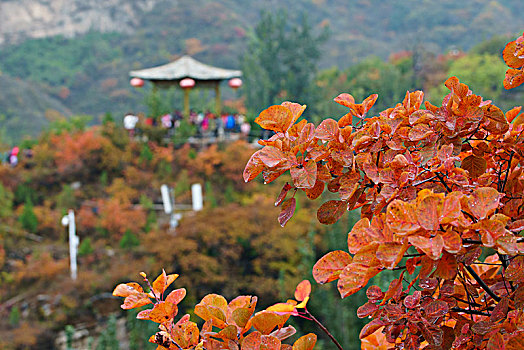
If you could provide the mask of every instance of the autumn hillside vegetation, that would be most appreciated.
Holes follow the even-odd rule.
[[[30,145],[33,157],[21,156],[19,166],[0,165],[0,329],[0,348],[13,349],[33,347],[52,348],[59,332],[68,324],[89,329],[96,345],[96,324],[106,324],[108,315],[125,316],[109,292],[116,282],[134,278],[138,269],[159,273],[165,268],[183,273],[179,280],[188,288],[186,303],[194,303],[208,293],[219,290],[228,297],[244,294],[255,294],[266,300],[266,304],[293,290],[294,286],[306,273],[300,248],[317,226],[311,219],[307,207],[293,225],[283,231],[274,219],[275,209],[273,201],[263,190],[261,183],[244,183],[241,176],[243,168],[253,150],[252,146],[243,142],[215,145],[200,151],[185,145],[176,149],[150,141],[132,140],[121,126],[109,121],[103,125],[87,128],[77,120],[57,124]],[[169,228],[169,216],[163,213],[160,186],[165,183],[172,187],[178,204],[191,205],[190,186],[200,182],[204,191],[204,210],[197,213],[181,209],[183,216],[174,233]],[[77,230],[80,239],[77,281],[70,279],[67,231],[60,221],[69,208],[75,210]],[[147,339],[139,339],[134,344],[140,348],[147,347]]]

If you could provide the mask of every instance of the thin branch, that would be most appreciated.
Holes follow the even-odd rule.
[[[433,180],[438,177],[436,175],[434,176],[433,177],[418,181],[418,182],[412,184],[412,186],[417,186],[426,182],[428,182]]]
[[[426,255],[422,253],[417,253],[419,254],[407,254],[403,255],[403,258],[418,257]]]
[[[444,179],[440,173],[438,172],[436,173],[435,173],[438,178],[448,192],[452,192],[452,190],[444,180]]]
[[[508,167],[506,171],[505,177],[501,188],[501,192],[504,192],[507,181],[511,166],[511,163],[515,152],[513,150],[510,155],[510,157],[508,161]]]
[[[319,321],[306,309],[304,309],[305,313],[312,319],[312,321],[316,323],[328,336],[337,347],[339,350],[343,350],[342,346],[340,344],[329,331],[323,324]]]
[[[471,266],[464,265],[465,268],[477,282],[486,293],[492,297],[495,301],[500,302],[501,298],[495,294],[477,274],[471,267]]]
[[[480,311],[468,309],[463,309],[458,307],[454,307],[450,310],[456,312],[460,312],[472,315],[474,315],[491,316],[491,314]]]
[[[465,238],[467,239],[463,239],[462,242],[464,244],[482,244],[482,241],[478,240],[469,239]]]

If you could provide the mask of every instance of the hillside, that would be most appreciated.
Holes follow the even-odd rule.
[[[238,68],[250,31],[257,22],[261,11],[287,11],[290,24],[297,23],[304,14],[313,28],[318,29],[328,26],[332,35],[322,48],[324,52],[321,62],[323,68],[335,66],[343,70],[373,54],[385,60],[393,53],[405,50],[424,52],[442,53],[452,49],[467,50],[476,44],[495,35],[513,35],[519,31],[524,5],[520,0],[499,1],[475,0],[457,2],[450,0],[437,2],[410,0],[364,0],[348,2],[341,0],[263,1],[200,0],[188,1],[139,0],[131,1],[58,1],[50,2],[41,0],[0,1],[2,7],[0,33],[0,70],[6,75],[27,81],[60,101],[74,114],[88,114],[98,118],[108,111],[119,117],[128,110],[144,111],[143,101],[148,91],[135,91],[128,86],[128,74],[130,70],[166,63],[185,52],[204,62],[226,68]],[[45,110],[38,107],[34,110],[43,117]],[[22,118],[22,114],[10,114],[9,118]],[[0,104],[0,110],[7,110],[8,106]],[[3,92],[11,86],[2,86]]]

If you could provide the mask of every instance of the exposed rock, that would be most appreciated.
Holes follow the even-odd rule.
[[[0,45],[17,43],[29,38],[40,38],[57,35],[72,37],[78,34],[82,34],[92,30],[103,32],[132,32],[140,23],[141,14],[151,10],[160,0],[136,0],[132,1],[120,0],[9,0],[5,1],[0,0]]]

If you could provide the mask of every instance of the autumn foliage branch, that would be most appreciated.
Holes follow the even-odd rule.
[[[310,200],[318,199],[326,189],[338,197],[321,204],[316,216],[322,224],[334,224],[349,210],[360,209],[361,218],[348,233],[346,250],[328,252],[313,266],[313,277],[320,284],[336,281],[341,296],[345,298],[364,288],[373,277],[385,270],[400,270],[400,276],[392,281],[386,290],[372,285],[365,291],[369,301],[358,309],[357,316],[372,319],[360,332],[363,348],[442,349],[520,349],[524,339],[524,242],[521,236],[524,226],[524,114],[518,106],[505,113],[491,102],[475,94],[454,76],[444,83],[450,91],[440,106],[423,103],[423,91],[408,92],[402,102],[373,116],[366,116],[379,96],[373,94],[358,104],[350,94],[344,93],[335,98],[336,102],[348,108],[348,113],[337,120],[327,118],[317,126],[300,119],[306,106],[289,101],[262,111],[254,122],[275,133],[270,139],[258,141],[264,147],[254,153],[246,165],[243,176],[247,183],[262,174],[265,183],[270,183],[288,171],[292,181],[284,185],[275,202],[281,209],[278,220],[283,227],[291,218],[296,208],[296,191],[303,191]],[[207,295],[195,308],[195,313],[206,321],[201,330],[185,316],[175,323],[178,303],[186,292],[180,288],[163,297],[166,288],[177,276],[163,274],[154,281],[147,294],[137,283],[118,285],[113,294],[126,298],[122,307],[126,309],[154,303],[153,309],[140,312],[137,317],[160,323],[160,331],[150,339],[162,349],[279,349],[292,347],[280,342],[295,331],[284,324],[291,315],[316,320],[306,308],[311,288],[307,281],[297,287],[294,300],[274,305],[263,311],[254,313],[257,297],[243,296],[228,302],[217,294]],[[524,83],[524,35],[506,45],[502,56],[509,67],[503,83],[507,89]],[[296,341],[292,349],[312,349],[317,337],[310,333]],[[338,342],[322,327],[339,347]]]

